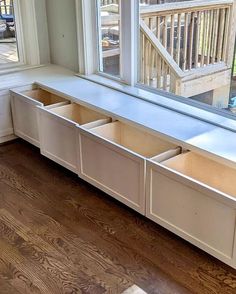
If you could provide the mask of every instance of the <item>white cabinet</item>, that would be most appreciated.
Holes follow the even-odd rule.
[[[145,213],[145,161],[146,157],[150,158],[154,155],[176,147],[176,146],[160,139],[154,136],[118,121],[88,130],[78,130],[78,135],[80,138],[80,176],[84,179],[130,207],[143,214]]]
[[[28,90],[24,90],[20,89],[11,90],[11,98],[12,110],[14,129],[14,133],[18,136],[22,138],[36,146],[39,147],[39,132],[37,118],[37,106],[61,105],[67,103],[69,103],[63,98],[39,88],[35,88],[35,86],[30,86]]]
[[[13,129],[11,112],[10,101],[10,94],[8,90],[2,90],[4,91],[0,91],[0,138],[2,138],[8,136],[13,135]],[[0,141],[1,143],[1,139]]]
[[[74,103],[58,107],[39,107],[39,123],[40,145],[41,153],[47,157],[76,173],[78,172],[77,167],[78,162],[77,155],[79,149],[76,137],[76,128],[82,125],[86,128],[89,128],[101,125],[101,124],[108,123],[111,119],[101,114],[80,105]]]
[[[158,159],[152,159],[147,161],[147,174],[146,197],[147,201],[146,210],[146,215],[151,219],[223,261],[231,266],[236,267],[236,249],[235,230],[236,208],[236,187],[235,183],[236,175],[236,170],[224,165],[189,151],[160,163]]]
[[[82,178],[111,196],[185,239],[236,269],[236,169],[217,162],[193,152],[182,152],[181,148],[156,135],[132,126],[122,121],[115,121],[103,114],[75,103],[71,103],[63,98],[35,86],[30,86],[11,91],[12,95],[11,100],[15,134],[35,145],[40,147],[42,154],[77,174]],[[8,93],[0,94],[0,138],[11,133],[12,129]]]

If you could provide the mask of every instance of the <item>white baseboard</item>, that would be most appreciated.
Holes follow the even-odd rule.
[[[16,137],[13,133],[12,135],[4,136],[5,137],[0,137],[0,144],[3,143],[13,140],[17,138],[17,135]]]

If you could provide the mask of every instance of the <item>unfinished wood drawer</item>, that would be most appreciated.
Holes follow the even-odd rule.
[[[22,89],[11,90],[11,102],[13,119],[14,131],[15,134],[36,146],[39,147],[39,136],[37,118],[37,106],[62,105],[68,103],[68,101],[56,95],[39,88],[33,85],[29,87],[32,88],[24,91],[20,90]]]
[[[209,253],[230,265],[236,267],[235,233],[236,207],[236,187],[235,183],[236,175],[236,170],[224,165],[194,153],[188,152],[167,160],[160,163],[158,157],[147,162],[147,216],[151,219],[187,240]]]
[[[77,166],[78,161],[77,158],[77,152],[78,152],[76,136],[76,127],[83,124],[84,128],[89,128],[101,125],[101,124],[108,123],[111,119],[101,114],[74,103],[54,108],[39,108],[39,119],[40,141],[40,148],[42,154],[74,172],[78,173]]]
[[[156,137],[120,122],[117,121],[109,124],[94,128],[88,131],[84,130],[79,130],[80,142],[80,176],[84,179],[130,207],[143,214],[145,211],[145,159],[151,157],[155,154],[161,153],[169,149],[175,148],[177,146],[161,140]]]

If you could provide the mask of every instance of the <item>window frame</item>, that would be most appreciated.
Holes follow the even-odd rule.
[[[211,123],[236,132],[236,115],[225,110],[216,108],[216,107],[169,93],[162,90],[154,89],[138,83],[139,67],[139,0],[120,0],[121,5],[120,9],[121,19],[121,38],[120,42],[121,60],[121,68],[120,79],[107,74],[99,72],[99,56],[98,52],[99,44],[99,37],[96,38],[96,42],[92,39],[88,37],[91,32],[97,36],[99,35],[98,28],[97,0],[76,0],[77,8],[76,10],[77,14],[79,58],[80,65],[78,75],[114,89],[120,90],[126,93],[136,93],[133,96],[163,107],[171,108],[171,101],[173,101],[173,110]],[[157,95],[168,99],[167,104],[163,103],[159,103],[155,99],[142,97],[142,96],[151,97],[148,93]],[[191,112],[184,112],[181,108],[189,110],[189,106],[192,108]],[[88,44],[94,50],[88,53]],[[177,101],[181,107],[174,109]],[[127,91],[125,85],[132,86]],[[85,37],[91,40],[84,42]],[[233,12],[236,13],[236,3]],[[227,120],[227,126],[224,126],[225,120]],[[88,57],[93,55],[93,59]],[[132,87],[137,89],[132,91]],[[203,114],[199,113],[199,108]],[[209,111],[209,116],[205,113]],[[222,122],[219,121],[222,116]],[[236,33],[236,27],[235,31],[232,35]],[[234,48],[229,49],[234,51]]]
[[[94,0],[76,0],[77,21],[78,37],[79,69],[79,73],[87,75],[94,74],[98,74],[108,78],[122,82],[126,84],[134,86],[137,82],[137,72],[136,68],[137,62],[137,47],[136,43],[137,37],[137,29],[136,25],[139,17],[138,14],[138,0],[120,1],[120,16],[121,20],[120,31],[120,74],[119,78],[113,76],[99,71],[100,58],[99,49],[99,36],[100,34],[98,26],[99,21],[97,12],[100,1]],[[92,36],[96,36],[96,38],[92,38]]]
[[[40,65],[40,57],[38,37],[36,16],[35,5],[34,0],[14,0],[13,5],[15,21],[16,31],[16,41],[18,53],[18,57],[19,61],[17,62],[10,62],[6,64],[0,66],[0,74],[5,74],[12,71],[20,69],[22,67],[29,66],[35,66]]]

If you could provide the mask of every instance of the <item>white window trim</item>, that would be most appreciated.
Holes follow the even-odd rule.
[[[135,86],[137,82],[137,78],[138,72],[137,68],[138,64],[138,44],[136,43],[138,39],[138,33],[137,24],[139,24],[139,20],[138,9],[139,1],[135,0],[126,1],[120,0],[121,20],[121,76],[121,80],[127,84],[131,86]]]
[[[86,75],[89,75],[97,72],[98,64],[97,42],[96,17],[96,0],[76,0],[76,8],[77,32],[78,47],[79,63],[79,72]]]
[[[37,25],[36,17],[35,4],[34,0],[14,0],[14,10],[17,40],[19,62],[13,62],[8,64],[0,65],[0,74],[5,74],[10,72],[19,71],[19,69],[29,67],[29,68],[34,67],[40,65],[40,57],[38,36]]]
[[[136,41],[137,39],[137,28],[136,24],[138,21],[138,9],[133,9],[134,7],[138,8],[138,0],[120,0],[120,7],[121,23],[120,32],[120,62],[121,66],[120,71],[120,78],[114,77],[105,73],[99,72],[100,57],[98,52],[99,46],[99,37],[98,24],[97,5],[98,1],[94,0],[76,0],[77,23],[79,60],[79,71],[81,74],[90,75],[96,73],[115,80],[120,81],[133,86],[137,83],[137,51]]]

